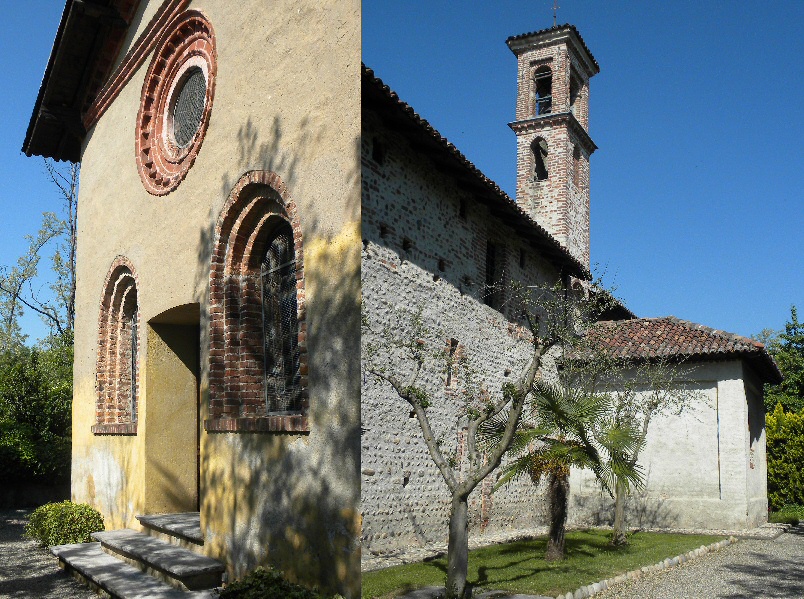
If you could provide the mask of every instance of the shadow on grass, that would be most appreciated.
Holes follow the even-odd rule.
[[[467,584],[474,588],[553,596],[630,570],[645,566],[718,540],[714,537],[695,535],[667,535],[655,533],[637,533],[630,535],[631,544],[624,546],[609,545],[610,532],[599,530],[585,530],[570,532],[566,540],[566,560],[554,562],[545,562],[546,538],[539,538],[515,541],[507,544],[484,547],[470,552]],[[426,586],[443,585],[446,573],[446,558],[442,556],[423,563],[410,564],[372,573],[364,573],[364,597],[389,597]]]
[[[627,546],[614,547],[608,544],[608,536],[582,533],[582,538],[567,537],[566,542],[566,559],[558,562],[548,562],[544,561],[547,544],[546,539],[530,539],[517,541],[503,545],[495,545],[470,551],[470,562],[467,582],[474,587],[481,587],[488,584],[503,585],[529,579],[546,572],[565,573],[576,571],[585,572],[587,568],[579,567],[578,563],[603,555],[621,555],[631,553],[633,547]],[[437,574],[443,578],[447,571],[447,563],[445,555],[434,559],[426,560],[422,565],[423,569],[410,574],[410,579],[405,581],[405,590],[409,591],[416,588],[424,574]],[[482,564],[473,568],[473,564]]]

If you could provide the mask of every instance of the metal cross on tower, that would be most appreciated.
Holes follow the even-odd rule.
[[[557,0],[553,0],[553,8],[552,6],[553,12],[554,21],[553,26],[554,28],[557,27],[557,11],[560,7],[557,2]]]

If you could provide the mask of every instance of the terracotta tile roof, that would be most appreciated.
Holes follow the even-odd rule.
[[[427,154],[436,161],[439,166],[447,170],[475,191],[475,198],[489,206],[492,215],[502,220],[539,249],[546,258],[568,274],[587,280],[591,278],[588,268],[575,258],[492,180],[487,177],[451,143],[405,102],[369,68],[362,64],[362,98],[363,108],[378,112],[385,122],[392,123],[394,129],[406,135],[417,149]]]
[[[775,384],[783,379],[777,366],[765,349],[763,344],[749,338],[715,329],[670,316],[658,318],[645,318],[616,321],[604,321],[595,324],[590,333],[602,346],[610,350],[615,357],[637,360],[649,360],[663,358],[675,358],[687,360],[720,360],[732,358],[742,358],[748,360],[758,371],[764,382]]]

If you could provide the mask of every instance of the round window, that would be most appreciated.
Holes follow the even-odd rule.
[[[185,148],[191,143],[201,123],[203,115],[206,95],[206,81],[202,69],[195,67],[189,70],[177,94],[173,109],[173,134],[176,145],[180,148]]]
[[[143,86],[136,130],[136,160],[141,180],[146,190],[153,195],[165,195],[176,189],[192,166],[202,145],[209,122],[214,96],[216,73],[215,37],[210,24],[201,13],[191,10],[180,14],[168,27],[169,33],[154,52]]]

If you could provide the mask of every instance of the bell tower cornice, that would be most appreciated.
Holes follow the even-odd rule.
[[[571,131],[589,156],[598,148],[586,130],[577,119],[572,112],[563,112],[537,116],[527,119],[512,122],[507,125],[518,135],[531,133],[558,126],[565,126]]]
[[[517,56],[535,48],[548,46],[563,45],[573,50],[575,55],[580,58],[587,77],[591,77],[600,72],[599,65],[577,30],[574,25],[566,24],[560,26],[510,37],[505,41],[509,48]]]

